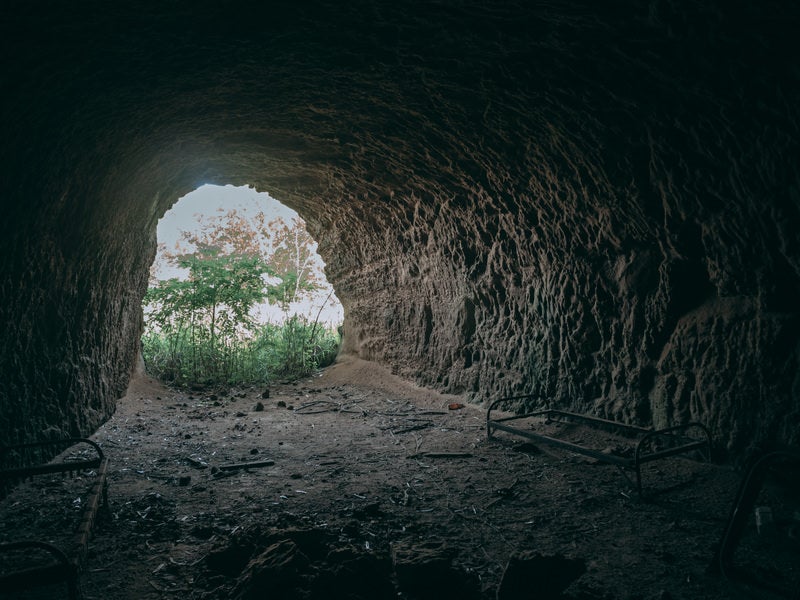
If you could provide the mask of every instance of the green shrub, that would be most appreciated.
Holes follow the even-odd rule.
[[[195,331],[194,336],[189,328],[172,330],[167,333],[148,327],[142,338],[142,351],[148,373],[167,383],[181,386],[202,385],[224,385],[265,384],[277,379],[294,381],[333,363],[339,350],[340,336],[336,329],[330,329],[295,315],[279,325],[269,323],[254,328],[252,335],[213,341]]]
[[[144,297],[145,331],[142,340],[142,352],[149,373],[169,383],[178,385],[213,384],[264,384],[276,378],[295,379],[305,376],[334,360],[339,348],[339,335],[304,317],[292,316],[280,324],[257,324],[252,317],[253,307],[265,302],[279,305],[286,316],[292,302],[317,289],[317,278],[309,264],[313,248],[311,239],[301,221],[295,219],[291,225],[277,219],[254,229],[231,210],[222,221],[210,223],[197,236],[184,231],[184,240],[191,243],[193,250],[185,253],[165,252],[165,257],[175,266],[189,271],[186,277],[155,281]],[[272,252],[263,252],[258,238],[264,227],[274,235]]]

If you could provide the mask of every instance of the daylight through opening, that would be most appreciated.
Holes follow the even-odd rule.
[[[293,381],[333,362],[338,352],[343,310],[324,274],[324,264],[301,216],[267,194],[248,187],[205,185],[179,199],[158,223],[158,250],[150,272],[148,291],[143,302],[144,326],[142,354],[147,372],[167,383],[185,386],[262,384],[277,380]]]

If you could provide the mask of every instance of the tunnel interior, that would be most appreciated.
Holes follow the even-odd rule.
[[[629,422],[667,424],[694,418],[712,427],[722,447],[740,454],[758,446],[798,442],[798,295],[797,78],[792,28],[797,12],[778,2],[773,12],[757,12],[747,4],[616,3],[604,11],[579,2],[487,7],[467,2],[395,7],[378,3],[266,7],[131,3],[108,8],[13,3],[4,27],[5,116],[3,254],[3,433],[10,441],[89,432],[109,416],[124,391],[137,349],[140,301],[154,250],[155,222],[175,200],[201,183],[249,185],[269,190],[308,221],[346,314],[344,351],[383,364],[423,385],[481,402],[499,395],[534,393],[548,403]]]
[[[305,219],[345,313],[342,355],[374,361],[406,380],[481,406],[493,398],[523,394],[536,396],[530,407],[553,407],[656,428],[697,420],[711,430],[721,455],[741,462],[758,451],[796,446],[800,441],[800,73],[797,68],[799,11],[797,4],[671,0],[595,2],[325,2],[21,2],[8,2],[2,24],[3,109],[0,344],[0,436],[9,443],[89,435],[112,415],[136,365],[148,268],[154,258],[156,222],[177,199],[204,183],[264,188]]]

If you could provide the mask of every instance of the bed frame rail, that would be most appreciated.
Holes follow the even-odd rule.
[[[74,474],[91,469],[96,473],[87,493],[87,498],[75,530],[67,548],[63,549],[49,543],[36,540],[23,540],[0,544],[0,556],[25,556],[25,561],[35,565],[0,574],[0,590],[13,592],[65,582],[70,600],[76,600],[80,597],[79,578],[87,553],[92,530],[101,505],[107,507],[107,473],[108,461],[98,443],[82,438],[71,438],[63,440],[30,443],[0,448],[0,486],[6,492],[17,483],[37,476],[51,474]],[[24,464],[32,456],[42,455],[49,456],[56,452],[63,451],[78,444],[89,445],[88,456],[44,463]],[[45,558],[49,553],[50,561]]]
[[[498,418],[492,418],[492,412],[504,403],[540,399],[534,396],[527,395],[503,398],[493,401],[487,409],[486,424],[487,438],[491,440],[495,431],[502,431],[534,441],[590,457],[602,462],[615,465],[630,482],[625,470],[632,470],[636,477],[634,486],[640,498],[643,498],[642,465],[654,461],[670,457],[699,451],[705,460],[710,460],[711,446],[711,436],[709,430],[702,424],[695,422],[659,429],[645,428],[588,415],[553,409],[546,409]],[[529,418],[542,418],[548,423],[577,423],[593,428],[624,435],[635,441],[631,457],[611,454],[592,448],[516,426],[513,422]],[[657,440],[669,443],[667,448],[657,448]]]

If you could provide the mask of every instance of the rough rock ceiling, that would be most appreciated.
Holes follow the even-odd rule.
[[[692,418],[710,425],[724,445],[738,451],[765,443],[797,443],[800,420],[800,266],[798,160],[800,88],[796,34],[800,12],[793,2],[681,1],[549,2],[239,2],[8,2],[2,25],[2,253],[0,322],[6,323],[0,358],[0,431],[13,439],[89,431],[108,416],[125,385],[137,346],[140,309],[158,219],[179,196],[206,182],[256,185],[299,211],[313,230],[346,313],[345,351],[390,365],[405,377],[479,401],[498,393],[541,392],[544,401],[614,418],[662,425]]]

